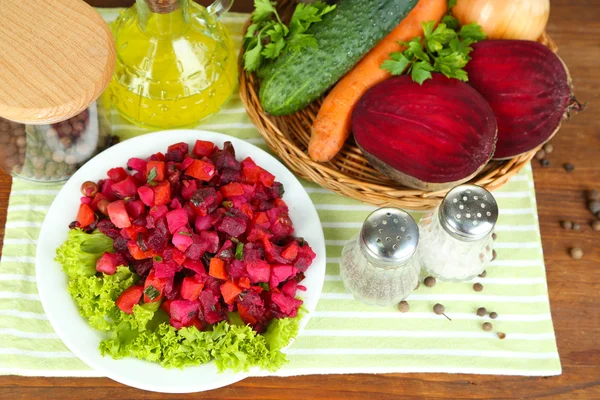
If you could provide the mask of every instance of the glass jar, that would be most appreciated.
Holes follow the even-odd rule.
[[[383,306],[389,306],[397,304],[408,296],[415,288],[418,282],[420,267],[414,256],[419,239],[418,227],[414,220],[409,214],[402,210],[394,208],[381,208],[370,214],[365,221],[359,234],[349,241],[343,249],[340,264],[340,274],[346,290],[353,295],[356,299],[368,304]]]
[[[493,259],[493,240],[492,235],[498,216],[498,206],[492,194],[486,190],[476,185],[461,185],[450,190],[437,208],[423,217],[419,223],[420,239],[417,255],[420,264],[427,274],[443,281],[462,281],[469,280],[482,273],[487,265]]]
[[[45,125],[24,124],[0,118],[0,166],[6,171],[14,176],[32,181],[49,183],[65,181],[85,162],[101,151],[115,142],[116,138],[111,136],[111,132],[108,115],[109,111],[98,102],[94,102],[87,109],[75,116],[64,121]]]
[[[161,129],[194,126],[201,120],[217,112],[231,96],[237,84],[237,50],[226,27],[218,18],[232,6],[233,0],[217,0],[207,9],[189,0],[136,0],[136,4],[122,13],[112,26],[117,53],[117,60],[114,75],[107,90],[112,104],[126,120],[145,127]]]

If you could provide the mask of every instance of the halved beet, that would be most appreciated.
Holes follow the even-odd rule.
[[[486,40],[473,45],[472,59],[466,67],[470,84],[487,100],[495,113],[498,125],[498,139],[493,159],[508,159],[532,150],[546,142],[557,132],[562,122],[569,117],[570,112],[580,110],[581,106],[573,96],[571,80],[567,68],[560,58],[545,46],[537,42],[514,40]]]
[[[378,84],[365,94],[354,109],[352,127],[355,139],[362,152],[372,165],[391,178],[406,186],[418,189],[435,190],[452,187],[473,178],[487,163],[493,154],[497,128],[495,118],[491,108],[479,93],[467,84],[455,79],[450,79],[440,74],[433,74],[433,78],[420,85],[407,76],[395,77]]]

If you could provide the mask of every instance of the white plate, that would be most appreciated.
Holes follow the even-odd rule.
[[[125,141],[101,153],[89,161],[70,178],[52,204],[43,224],[38,241],[36,260],[36,276],[39,294],[45,311],[54,329],[70,350],[89,366],[111,378],[124,384],[146,390],[171,393],[184,393],[208,390],[220,387],[239,381],[252,374],[225,372],[219,374],[213,362],[183,369],[164,369],[160,365],[131,358],[119,360],[101,356],[98,347],[100,341],[105,338],[106,334],[91,328],[81,316],[67,290],[67,279],[60,266],[54,259],[56,250],[67,238],[69,223],[75,219],[81,196],[80,187],[83,182],[89,180],[96,181],[105,177],[106,171],[112,167],[125,166],[130,157],[144,158],[159,151],[164,152],[170,144],[186,141],[192,147],[196,139],[211,141],[220,147],[227,141],[232,141],[238,161],[250,155],[258,165],[275,175],[285,188],[284,199],[288,205],[295,230],[295,235],[306,239],[317,255],[302,284],[306,286],[307,292],[297,292],[303,299],[307,314],[300,323],[300,331],[304,328],[316,306],[323,284],[326,264],[325,243],[319,218],[310,198],[300,183],[288,169],[273,157],[259,148],[242,140],[214,132],[194,130],[174,130],[148,134]]]

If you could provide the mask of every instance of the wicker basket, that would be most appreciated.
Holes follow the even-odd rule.
[[[340,194],[378,206],[392,206],[414,210],[423,210],[435,207],[444,196],[447,190],[430,192],[408,188],[389,179],[369,164],[351,137],[340,152],[331,162],[321,163],[310,160],[307,152],[312,123],[318,112],[322,99],[317,100],[304,109],[290,115],[279,117],[266,114],[259,101],[259,79],[253,74],[249,74],[243,70],[240,55],[239,66],[240,86],[240,96],[252,121],[264,138],[267,144],[295,174],[301,177]],[[482,186],[491,191],[499,188],[522,169],[534,156],[539,148],[520,156],[504,161],[491,161],[470,183]],[[284,0],[279,2],[280,15],[288,15],[296,2]],[[554,51],[557,50],[555,43],[545,34],[538,40]]]

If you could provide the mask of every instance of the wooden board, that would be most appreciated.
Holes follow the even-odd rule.
[[[112,75],[115,62],[114,43],[108,26],[96,11],[81,0],[2,0],[0,16],[0,80],[2,87],[0,91],[0,117],[24,123],[52,123],[64,120],[80,113],[103,92]]]
[[[205,398],[289,399],[418,399],[502,399],[511,398],[578,399],[600,399],[600,232],[594,232],[590,227],[592,216],[586,208],[584,190],[594,188],[600,190],[600,115],[595,111],[600,101],[600,71],[597,66],[600,54],[600,0],[552,0],[552,14],[548,31],[560,48],[559,52],[571,70],[579,99],[590,103],[588,110],[565,125],[553,141],[555,151],[549,156],[550,168],[542,168],[534,161],[534,174],[552,312],[563,369],[563,375],[549,378],[438,374],[416,374],[313,376],[286,378],[257,378],[247,379],[229,387],[190,397]],[[168,396],[129,388],[108,379],[0,377],[0,398],[15,399],[46,398],[75,399],[84,398],[121,399],[164,399],[185,397],[180,395]],[[4,226],[10,181],[8,176],[0,174],[0,226]],[[563,219],[570,219],[582,224],[582,232],[562,231],[558,222]],[[584,258],[575,262],[568,256],[570,246],[581,246],[585,253]],[[562,165],[568,162],[575,164],[575,171],[567,175]],[[248,7],[249,0],[237,0],[236,6]],[[115,5],[119,0],[105,0]],[[94,0],[98,4],[104,0]]]

